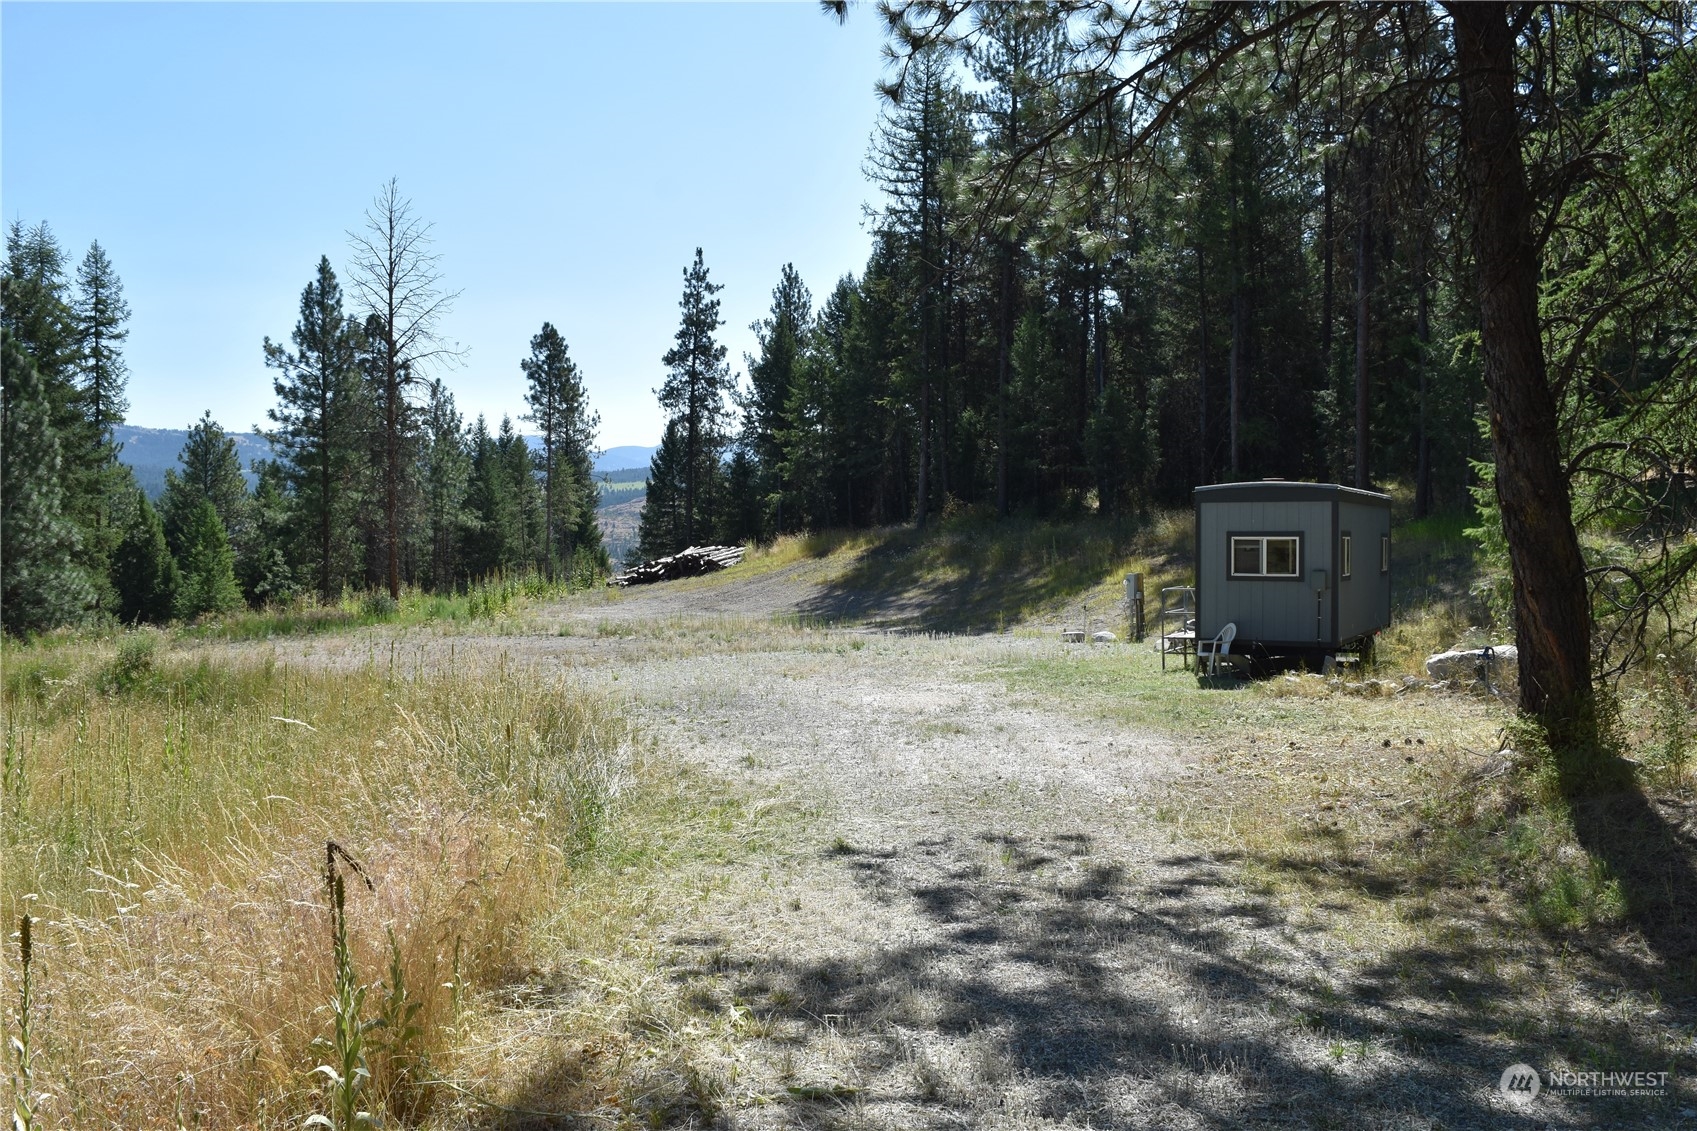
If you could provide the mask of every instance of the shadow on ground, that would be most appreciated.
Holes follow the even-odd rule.
[[[1697,814],[1682,802],[1666,799],[1659,806],[1637,790],[1574,802],[1571,816],[1577,838],[1594,861],[1602,862],[1619,883],[1631,915],[1649,949],[1688,990],[1697,979],[1697,872],[1692,865],[1697,856]]]
[[[1131,523],[1048,525],[1018,519],[999,524],[976,520],[960,521],[925,534],[908,530],[891,536],[861,555],[847,571],[825,583],[797,611],[803,616],[829,622],[849,621],[963,634],[997,632],[1038,610],[1069,611],[1100,585],[1131,549],[1138,529]],[[1157,573],[1189,571],[1189,559],[1183,547],[1164,547],[1154,553],[1152,566]],[[1098,609],[1084,610],[1085,615],[1123,620],[1117,592]]]
[[[685,998],[746,1003],[759,1028],[742,1049],[752,1077],[716,1125],[744,1127],[869,1128],[1019,1127],[1062,1123],[1099,1128],[1320,1128],[1523,1129],[1569,1127],[1695,1127],[1688,1094],[1618,1099],[1540,1098],[1521,1110],[1498,1095],[1498,1077],[1513,1062],[1692,1073],[1689,1051],[1676,1063],[1643,1025],[1576,1020],[1498,972],[1502,933],[1517,929],[1485,909],[1446,925],[1441,944],[1382,948],[1358,939],[1351,948],[1374,957],[1361,963],[1313,917],[1298,923],[1269,898],[1246,891],[1234,856],[1174,855],[1134,873],[1094,855],[1090,836],[1082,832],[1032,842],[1008,836],[944,837],[873,852],[840,845],[833,856],[867,898],[917,909],[923,929],[829,959],[740,952],[736,938],[688,939],[672,972]],[[502,1128],[541,1126],[513,1118]]]

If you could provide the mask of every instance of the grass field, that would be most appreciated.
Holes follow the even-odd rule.
[[[220,659],[147,633],[89,644],[7,647],[5,670],[5,909],[13,924],[34,916],[29,1071],[20,1091],[37,1127],[291,1127],[332,1110],[322,1064],[337,1065],[337,985],[325,875],[327,844],[342,846],[356,863],[336,861],[345,883],[351,973],[363,987],[363,1060],[370,1072],[358,1104],[393,1123],[416,1124],[478,1083],[477,1057],[497,1056],[523,1034],[502,1036],[498,991],[542,954],[542,938],[569,938],[610,959],[635,931],[642,903],[631,896],[676,845],[734,817],[735,804],[673,770],[657,773],[642,742],[600,698],[498,663],[462,665],[452,678],[397,679],[378,667],[336,675]],[[625,1095],[609,1073],[589,1072],[581,1088],[634,1112],[688,1101],[682,1064],[651,1066],[645,1092]],[[6,961],[9,1013],[16,1034],[17,955]]]

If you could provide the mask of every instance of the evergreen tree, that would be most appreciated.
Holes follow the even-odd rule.
[[[267,366],[279,371],[273,386],[280,403],[267,414],[278,427],[266,435],[279,456],[294,505],[300,544],[298,558],[324,601],[331,601],[359,571],[359,544],[353,529],[354,501],[362,455],[361,432],[369,412],[360,381],[359,354],[363,341],[357,321],[343,313],[341,289],[327,257],[321,257],[315,278],[303,289],[298,322],[292,334],[294,353],[266,338],[263,345]]]
[[[503,479],[503,466],[497,457],[495,444],[484,417],[480,413],[467,433],[468,476],[463,525],[464,567],[468,578],[480,579],[501,568],[504,552],[502,533],[506,526],[501,509],[508,494]]]
[[[733,468],[727,496],[741,517],[732,524],[738,532],[733,540],[768,537],[794,529],[797,516],[784,514],[783,503],[785,494],[783,437],[790,429],[787,413],[794,392],[812,317],[812,299],[793,264],[785,264],[773,293],[769,317],[751,325],[760,348],[760,357],[746,356],[750,383],[746,397],[738,398],[744,421],[737,456],[749,465]]]
[[[510,418],[504,418],[497,434],[491,435],[481,415],[473,426],[470,439],[470,475],[465,507],[471,518],[466,546],[467,566],[471,577],[483,577],[499,571],[514,572],[541,567],[543,515],[534,457],[525,438],[514,429]]]
[[[180,581],[179,571],[166,543],[162,521],[144,493],[136,489],[132,496],[132,509],[113,557],[113,586],[117,595],[117,616],[122,623],[164,623],[171,618]]]
[[[176,595],[175,610],[178,619],[192,620],[203,615],[231,612],[242,604],[242,596],[234,572],[234,556],[222,522],[211,499],[202,497],[189,513],[182,529],[182,550],[179,555],[181,575]]]
[[[77,271],[77,296],[73,304],[77,359],[84,410],[99,445],[110,445],[113,427],[122,423],[128,406],[125,394],[128,372],[119,349],[129,333],[125,327],[130,314],[116,271],[98,242],[92,243]]]
[[[0,329],[0,507],[0,625],[16,635],[34,632],[83,619],[94,602],[94,591],[86,569],[80,564],[81,532],[65,512],[60,435],[53,423],[53,407],[46,382],[30,357],[13,336],[10,325]],[[7,277],[0,285],[0,302],[12,310],[13,279]]]
[[[957,85],[951,63],[942,50],[926,50],[915,55],[898,92],[881,117],[867,168],[884,190],[886,198],[877,229],[896,248],[900,267],[894,274],[913,321],[902,393],[917,415],[916,520],[923,526],[934,494],[950,493],[950,405],[959,403],[961,392],[955,388],[955,354],[947,324],[962,255],[959,241],[949,232],[961,219],[955,180],[972,155],[973,141],[967,101]]]
[[[726,394],[733,380],[725,361],[726,349],[714,336],[721,325],[719,300],[713,296],[723,287],[710,282],[701,249],[697,247],[693,265],[684,271],[685,287],[680,303],[681,317],[673,348],[662,359],[669,372],[657,395],[671,422],[676,422],[683,449],[677,461],[669,461],[666,470],[681,477],[678,484],[662,486],[663,491],[681,488],[682,524],[671,539],[661,540],[658,531],[640,536],[644,547],[669,545],[666,554],[683,548],[713,528],[713,507],[722,475],[720,464],[725,442]],[[655,489],[651,472],[650,491]]]
[[[472,517],[466,507],[472,469],[463,420],[450,393],[439,379],[432,382],[424,416],[419,478],[423,495],[426,579],[429,586],[438,591],[450,590],[457,582],[464,568],[461,537]]]
[[[294,534],[297,524],[293,503],[287,492],[287,477],[284,467],[275,460],[258,460],[252,465],[257,479],[249,501],[250,536],[236,563],[236,573],[243,591],[255,605],[287,603],[297,596],[300,588],[296,580],[298,547]]]
[[[538,460],[528,441],[515,427],[510,417],[504,417],[495,439],[496,456],[501,466],[500,480],[504,487],[505,496],[501,510],[504,517],[503,541],[507,548],[504,567],[520,571],[542,570],[547,552],[542,495],[538,473]]]
[[[124,300],[121,282],[104,250],[97,241],[91,245],[76,273],[77,291],[72,307],[78,409],[91,450],[84,455],[92,493],[81,513],[85,527],[85,557],[96,577],[104,583],[109,573],[111,556],[121,536],[125,503],[135,487],[132,473],[117,461],[119,446],[113,441],[113,427],[123,422],[126,405],[127,368],[120,353],[130,312]],[[109,608],[117,596],[100,584],[99,606]]]
[[[560,560],[571,560],[580,543],[580,531],[586,530],[581,512],[594,509],[590,451],[600,419],[588,411],[586,393],[580,371],[568,355],[565,341],[551,324],[545,322],[537,335],[530,340],[531,356],[520,363],[529,384],[525,399],[531,411],[523,417],[537,424],[543,444],[542,458],[546,568],[552,577]]]
[[[681,421],[673,419],[668,421],[661,443],[651,460],[647,488],[639,524],[637,552],[640,558],[650,560],[674,553],[690,544],[686,529],[683,466],[687,458],[687,446]]]
[[[75,584],[56,565],[30,577],[71,585],[61,594],[23,595],[24,578],[10,584],[15,599],[43,610],[79,610],[69,620],[106,605],[109,541],[104,526],[107,493],[123,476],[113,473],[110,446],[101,443],[87,415],[77,380],[77,335],[63,253],[46,222],[29,229],[16,220],[7,231],[4,269],[5,291],[0,306],[0,323],[10,334],[16,359],[27,359],[30,377],[19,377],[19,420],[37,421],[44,434],[25,441],[10,466],[33,478],[49,478],[53,482],[24,485],[18,480],[7,480],[6,489],[42,493],[17,513],[21,531],[37,521],[74,539]],[[26,450],[47,460],[39,465],[23,458]]]
[[[181,470],[168,469],[159,508],[169,544],[181,563],[187,550],[189,532],[201,502],[211,503],[227,539],[238,554],[245,547],[251,530],[251,501],[234,441],[207,412],[191,426],[180,456]]]

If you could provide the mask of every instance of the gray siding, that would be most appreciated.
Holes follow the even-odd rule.
[[[1197,580],[1199,603],[1198,637],[1214,637],[1227,622],[1236,622],[1239,639],[1246,641],[1315,642],[1318,610],[1321,634],[1330,637],[1331,603],[1328,599],[1317,611],[1316,595],[1310,583],[1310,571],[1324,568],[1335,578],[1331,499],[1262,501],[1252,500],[1198,500]],[[1297,534],[1301,536],[1298,580],[1244,579],[1229,576],[1230,537],[1234,534]]]
[[[1390,622],[1390,589],[1388,573],[1381,573],[1381,537],[1389,535],[1390,509],[1344,498],[1339,501],[1339,530],[1352,534],[1353,566],[1351,578],[1338,581],[1338,641],[1348,641],[1387,627]]]

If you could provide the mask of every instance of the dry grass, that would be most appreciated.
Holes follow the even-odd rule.
[[[350,878],[348,905],[353,953],[373,1018],[387,995],[418,1031],[371,1033],[369,1107],[403,1123],[419,1120],[452,1095],[432,1080],[455,1077],[462,1042],[497,994],[536,962],[533,924],[564,905],[578,875],[594,871],[639,811],[652,776],[621,717],[592,697],[529,673],[473,669],[408,683],[369,669],[332,675],[158,652],[157,640],[141,635],[113,645],[8,648],[5,678],[5,907],[13,922],[27,908],[36,918],[35,1077],[39,1127],[294,1126],[322,1107],[317,1040],[330,1032],[330,931],[321,873],[327,840],[341,844],[362,863],[370,888]],[[606,894],[583,913],[616,922]]]

